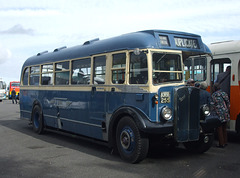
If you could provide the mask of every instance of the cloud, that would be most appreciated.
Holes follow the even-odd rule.
[[[33,17],[33,16],[37,17],[53,15],[59,15],[59,12],[57,10],[53,9],[33,7],[23,7],[21,8],[0,8],[0,16],[5,17],[21,17],[28,16]]]
[[[5,48],[0,45],[0,64],[2,64],[6,62],[9,58],[11,58],[12,55],[10,50],[6,48]]]
[[[23,25],[18,24],[14,26],[9,29],[4,31],[0,31],[0,34],[19,34],[28,35],[32,35],[34,34],[34,30],[32,29],[26,29],[21,26]]]

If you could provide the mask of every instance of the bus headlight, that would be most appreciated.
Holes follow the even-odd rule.
[[[164,118],[162,119],[169,120],[170,120],[172,116],[172,111],[169,107],[165,106],[166,107],[163,107],[161,111],[161,116]]]
[[[205,116],[211,115],[210,114],[210,109],[208,105],[204,105],[202,108],[202,111]]]

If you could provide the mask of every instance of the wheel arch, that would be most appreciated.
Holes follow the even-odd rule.
[[[108,131],[109,145],[110,147],[114,147],[116,144],[115,135],[116,137],[116,130],[118,123],[122,117],[123,118],[124,116],[128,116],[132,118],[136,124],[139,129],[142,130],[147,127],[145,120],[149,120],[147,116],[140,110],[137,108],[135,108],[130,106],[126,106],[120,108],[113,113],[110,119],[110,122]]]

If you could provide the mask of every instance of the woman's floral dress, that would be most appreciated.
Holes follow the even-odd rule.
[[[227,93],[224,92],[220,90],[217,91],[212,94],[212,95],[210,104],[212,108],[216,113],[218,116],[221,122],[226,122],[230,120],[230,116],[229,112],[230,106],[229,98],[227,94]]]

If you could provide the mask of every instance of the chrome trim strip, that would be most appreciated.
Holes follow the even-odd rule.
[[[103,126],[100,125],[92,124],[80,121],[71,120],[66,118],[60,118],[60,120],[65,120],[66,121],[73,122],[81,124],[88,125],[101,128]]]
[[[44,114],[45,117],[50,117],[56,119],[57,119],[57,116],[55,116]]]
[[[64,120],[70,122],[74,122],[75,123],[87,125],[101,128],[103,126],[99,125],[93,124],[85,122],[72,120],[70,119],[64,118],[60,118],[60,120]],[[50,117],[51,118],[58,119],[57,116],[55,116],[44,114],[45,117]],[[19,111],[21,112],[32,113],[29,111],[23,110]],[[28,117],[27,120],[29,120]]]

